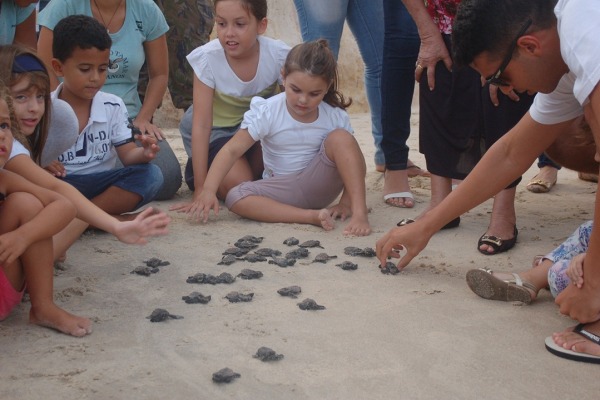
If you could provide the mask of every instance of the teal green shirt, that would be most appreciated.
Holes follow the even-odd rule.
[[[3,0],[0,4],[0,45],[7,45],[13,43],[15,35],[16,27],[28,18],[35,10],[36,5],[32,4],[23,8],[16,6],[13,0]]]
[[[151,0],[126,1],[126,15],[124,24],[118,32],[110,34],[113,43],[110,53],[110,62],[106,81],[101,91],[114,94],[122,98],[127,108],[130,117],[135,119],[142,105],[137,90],[140,70],[145,61],[144,42],[155,40],[166,33],[169,27],[162,13],[156,4]],[[92,15],[90,0],[52,0],[38,16],[38,24],[52,30],[57,23],[66,16],[76,14]]]

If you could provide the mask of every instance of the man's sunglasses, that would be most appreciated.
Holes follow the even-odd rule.
[[[496,72],[490,76],[485,79],[488,84],[499,86],[510,86],[510,84],[500,78],[500,77],[512,59],[515,48],[516,48],[518,39],[523,36],[532,23],[532,19],[528,19],[521,29],[519,31],[516,37],[511,44],[509,50],[503,60],[500,66]]]

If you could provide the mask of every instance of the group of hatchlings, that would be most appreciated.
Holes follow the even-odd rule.
[[[310,253],[309,248],[323,248],[318,240],[309,240],[301,243],[297,238],[291,237],[284,240],[283,245],[299,247],[283,255],[281,251],[268,248],[257,248],[264,238],[251,235],[246,235],[235,242],[233,247],[227,249],[222,253],[223,257],[217,265],[230,265],[238,261],[246,261],[251,263],[268,261],[268,263],[284,268],[293,266],[298,259],[307,259]],[[224,283],[228,284],[233,282],[237,279],[226,271],[216,276],[210,274],[198,273],[187,278],[186,282],[191,283],[215,284]],[[147,265],[138,267],[130,273],[148,276],[159,271],[159,267],[169,265],[169,262],[155,258],[143,262]],[[213,381],[220,383],[227,383],[241,376],[227,367],[213,374]],[[169,319],[180,319],[184,317],[171,314],[166,309],[156,308],[148,318],[152,322],[160,322]],[[376,253],[374,249],[367,247],[363,249],[352,246],[344,248],[344,254],[351,256],[375,257]],[[261,347],[253,357],[266,361],[275,361],[281,359],[284,355],[277,355],[272,349]],[[188,304],[206,304],[211,300],[211,296],[205,296],[195,291],[181,298]],[[241,293],[234,291],[224,296],[231,302],[248,302],[252,300],[254,293]],[[324,306],[317,304],[315,300],[308,298],[297,304],[301,310],[324,310]],[[301,293],[301,288],[294,285],[277,290],[280,295],[295,298]],[[242,279],[257,279],[263,276],[262,272],[249,269],[244,269],[236,276]],[[338,257],[323,252],[316,255],[312,262],[325,263]],[[393,262],[389,262],[380,271],[385,274],[395,274],[399,272]],[[356,270],[358,265],[350,261],[344,261],[335,265],[344,270]]]

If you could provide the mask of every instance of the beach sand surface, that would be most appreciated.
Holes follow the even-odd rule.
[[[416,204],[415,209],[397,209],[382,202],[383,175],[374,171],[369,114],[352,114],[352,123],[367,160],[367,199],[374,233],[367,237],[344,237],[342,222],[330,233],[314,226],[258,223],[241,218],[223,208],[205,224],[189,222],[184,215],[170,212],[172,219],[169,235],[152,239],[146,246],[126,246],[103,232],[88,232],[69,250],[67,260],[55,276],[55,299],[62,308],[93,319],[94,331],[89,337],[77,339],[27,323],[29,303],[22,303],[0,326],[0,399],[355,399],[597,399],[600,388],[597,367],[558,358],[544,349],[544,338],[575,323],[560,314],[550,294],[544,290],[537,301],[530,306],[482,300],[471,292],[464,281],[466,271],[482,267],[514,272],[530,267],[533,256],[548,252],[570,234],[581,222],[591,218],[596,185],[578,180],[575,172],[561,170],[557,184],[549,194],[532,194],[519,185],[516,200],[520,241],[512,251],[491,257],[482,255],[475,249],[478,238],[486,230],[491,209],[490,201],[463,215],[460,227],[435,234],[428,246],[404,271],[394,276],[380,274],[376,259],[344,256],[345,246],[370,247],[401,218],[417,216],[429,203],[429,179],[411,178]],[[238,261],[229,266],[217,264],[223,251],[244,235],[264,236],[261,246],[289,252],[283,240],[293,235],[301,241],[319,240],[325,249],[310,249],[310,258],[285,269],[268,263]],[[254,280],[237,279],[233,284],[207,285],[185,283],[188,277],[197,273],[237,275],[244,268],[262,271],[264,277]],[[152,256],[171,262],[147,278],[129,273]],[[242,376],[228,385],[212,383],[211,374],[227,366]],[[264,345],[285,356],[281,361],[262,362],[252,356]],[[154,324],[146,318],[156,307],[184,317]],[[183,165],[186,161],[178,131],[171,129],[166,132]],[[195,290],[212,297],[208,304],[187,304],[181,299]],[[175,199],[152,204],[165,211],[174,203],[190,199],[190,191],[183,187]],[[231,291],[255,294],[250,303],[231,303],[224,297]],[[301,311],[296,303],[308,297],[327,308],[319,311]],[[279,296],[278,288],[298,284],[303,290],[297,299]],[[410,140],[412,160],[425,167],[415,133]],[[324,264],[310,262],[320,251],[339,257]],[[334,265],[349,260],[359,264],[356,271],[346,271]],[[524,176],[525,183],[537,170],[534,165]]]

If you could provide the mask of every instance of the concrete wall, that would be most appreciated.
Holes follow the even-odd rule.
[[[350,108],[349,112],[365,112],[369,110],[364,91],[364,66],[356,45],[354,38],[346,26],[343,34],[339,57],[340,89],[345,96],[353,98],[353,104]],[[266,35],[271,37],[280,39],[293,46],[301,42],[301,38],[296,11],[292,0],[268,0],[269,12],[269,22]],[[160,126],[166,128],[176,128],[183,112],[174,108],[167,92],[162,106],[155,115],[155,122]]]

